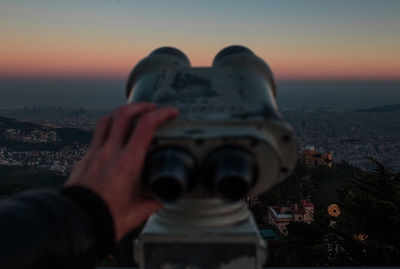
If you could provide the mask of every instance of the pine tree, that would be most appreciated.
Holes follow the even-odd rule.
[[[338,189],[339,200],[342,213],[338,219],[336,228],[339,238],[341,238],[341,254],[335,262],[338,265],[400,265],[400,176],[392,173],[379,162],[374,159],[369,158],[375,167],[373,171],[360,176],[355,177]]]

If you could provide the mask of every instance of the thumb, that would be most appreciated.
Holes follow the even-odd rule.
[[[137,227],[142,223],[153,213],[162,207],[161,203],[155,200],[145,199],[139,199],[135,200],[128,210],[128,212],[124,218],[124,222],[120,224],[122,226],[117,233],[117,240],[121,239],[126,233],[133,229]]]

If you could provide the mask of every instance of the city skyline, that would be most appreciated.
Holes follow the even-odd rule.
[[[6,0],[1,2],[0,17],[0,35],[2,39],[0,46],[0,78],[125,78],[135,64],[154,49],[165,45],[174,46],[186,53],[194,66],[209,66],[216,53],[225,46],[237,44],[248,46],[269,63],[278,79],[323,80],[400,80],[400,36],[398,32],[400,24],[400,2],[392,0],[378,1],[251,1],[219,1],[215,3],[208,1],[155,1],[141,2],[127,1],[95,0],[59,2],[49,1]]]

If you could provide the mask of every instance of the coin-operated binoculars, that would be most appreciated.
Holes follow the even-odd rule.
[[[149,151],[143,173],[143,183],[150,187],[154,195],[164,203],[164,207],[150,217],[135,245],[135,261],[143,268],[260,268],[265,261],[266,246],[243,199],[246,195],[264,192],[290,174],[296,163],[296,139],[290,126],[283,121],[275,103],[276,87],[273,75],[267,64],[250,50],[241,46],[230,46],[218,52],[211,67],[192,68],[186,55],[174,48],[166,47],[157,49],[137,64],[130,75],[127,85],[128,102],[151,102],[161,106],[171,106],[180,109],[179,117],[158,129]]]

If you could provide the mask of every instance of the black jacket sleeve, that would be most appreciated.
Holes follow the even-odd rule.
[[[101,258],[111,250],[115,239],[112,219],[108,208],[98,196],[86,188],[80,187],[67,187],[60,191],[52,190],[44,190],[27,192],[8,198],[0,200],[0,269],[35,268],[93,268],[96,259]]]

